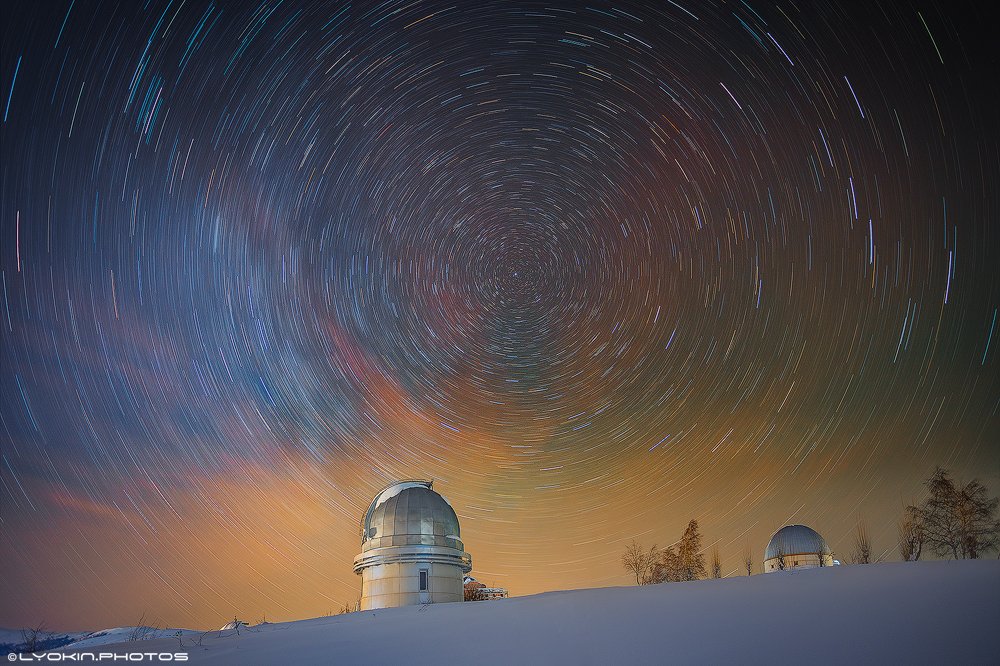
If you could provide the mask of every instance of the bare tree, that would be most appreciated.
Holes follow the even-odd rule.
[[[622,564],[625,569],[633,574],[637,585],[643,584],[643,580],[646,576],[649,564],[646,552],[634,539],[626,548],[625,552],[622,557]]]
[[[662,557],[659,548],[654,543],[646,553],[647,570],[643,578],[642,584],[646,585],[664,582],[662,564]]]
[[[47,631],[45,622],[43,621],[32,627],[22,628],[21,633],[23,652],[28,653],[35,652],[39,650],[45,638]]]
[[[912,507],[918,514],[922,523],[927,544],[935,553],[941,556],[951,554],[955,559],[959,559],[959,549],[961,542],[957,513],[957,490],[948,472],[939,466],[925,483],[930,495],[919,507]]]
[[[712,551],[711,572],[711,577],[714,579],[718,579],[722,578],[722,569],[721,560],[718,546],[714,546]]]
[[[872,546],[867,527],[864,522],[859,521],[856,530],[854,544],[854,549],[851,556],[852,564],[867,564],[871,563],[872,553]]]
[[[994,518],[1000,500],[989,497],[986,489],[979,481],[974,479],[961,488],[956,487],[947,470],[937,467],[931,477],[925,483],[930,495],[918,506],[908,507],[919,520],[922,531],[923,543],[940,556],[950,555],[956,559],[975,559],[988,552],[997,549],[1000,544],[1000,522]]]
[[[960,549],[964,557],[970,559],[978,559],[981,555],[998,548],[1000,541],[1000,523],[993,518],[1000,503],[1000,499],[988,497],[987,488],[974,478],[959,491],[958,506]]]
[[[140,616],[140,617],[137,623],[133,626],[129,632],[126,637],[126,642],[133,642],[138,640],[139,631],[142,626],[144,622],[145,616],[144,611]]]
[[[782,571],[786,570],[786,562],[784,552],[782,547],[778,547],[775,557],[775,564],[776,568]]]
[[[903,561],[916,561],[920,558],[924,541],[922,520],[916,507],[909,506],[904,509],[904,514],[898,525],[898,546],[900,555]]]
[[[753,562],[753,556],[751,547],[748,542],[745,548],[744,552],[743,559],[744,566],[748,576],[752,576]]]
[[[645,585],[663,582],[663,573],[661,563],[661,555],[658,548],[654,543],[647,552],[634,540],[627,548],[622,557],[622,561],[624,568],[633,574],[638,585]]]
[[[145,624],[145,614],[143,611],[136,625],[131,628],[126,638],[126,642],[133,642],[153,638],[159,627],[155,624],[150,626]]]

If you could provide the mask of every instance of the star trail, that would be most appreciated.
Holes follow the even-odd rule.
[[[430,478],[456,508],[477,578],[522,593],[629,583],[619,555],[631,539],[668,545],[693,517],[734,573],[747,543],[759,554],[772,531],[789,522],[808,523],[845,551],[859,517],[869,524],[878,554],[894,557],[896,520],[936,463],[1000,486],[1000,377],[997,356],[1000,143],[996,131],[996,58],[977,31],[984,9],[947,3],[645,2],[251,2],[52,2],[5,5],[2,76],[2,464],[0,468],[0,625],[95,629],[136,623],[142,613],[164,625],[216,627],[232,616],[286,620],[325,614],[357,599],[358,522],[373,494],[396,478]]]

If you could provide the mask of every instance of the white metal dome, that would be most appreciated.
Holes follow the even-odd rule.
[[[439,545],[463,550],[464,546],[460,538],[460,527],[456,513],[446,499],[432,489],[433,481],[407,480],[391,484],[376,495],[368,509],[362,522],[361,533],[363,550],[393,546],[416,545]]]
[[[786,526],[777,531],[771,538],[766,548],[764,556],[765,561],[770,560],[779,556],[810,555],[821,553],[825,556],[832,556],[832,552],[822,536],[814,530],[804,525],[797,524]]]

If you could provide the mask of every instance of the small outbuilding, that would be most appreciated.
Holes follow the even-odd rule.
[[[482,601],[500,599],[508,598],[508,592],[506,588],[489,587],[475,579],[473,576],[466,575],[464,579],[465,601]]]

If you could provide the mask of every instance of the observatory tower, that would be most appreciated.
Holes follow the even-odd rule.
[[[376,495],[363,518],[361,527],[362,551],[354,560],[354,572],[362,577],[361,610],[431,603],[464,601],[463,575],[471,571],[471,556],[464,551],[457,515],[447,500],[433,490],[431,481],[408,480],[394,483]]]

